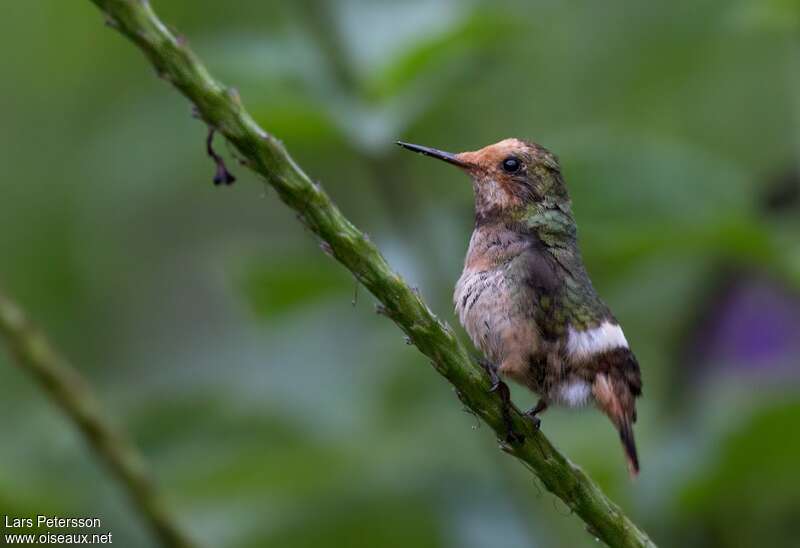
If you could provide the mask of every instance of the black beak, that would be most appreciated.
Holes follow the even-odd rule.
[[[424,146],[397,141],[398,145],[409,150],[431,157],[439,159],[462,168],[469,168],[471,165],[459,159],[457,155],[432,148]]]

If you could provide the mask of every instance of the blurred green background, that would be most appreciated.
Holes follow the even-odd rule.
[[[587,470],[660,545],[692,547],[798,546],[800,511],[800,127],[800,6],[795,0],[638,2],[278,1],[151,0],[161,17],[182,32],[218,78],[236,87],[256,119],[284,141],[298,160],[442,317],[454,325],[450,293],[461,267],[472,223],[471,187],[462,173],[394,147],[396,138],[456,151],[471,150],[512,135],[537,141],[559,154],[574,203],[585,260],[599,290],[615,311],[642,365],[645,389],[637,431],[643,468],[639,481],[629,482],[616,434],[599,413],[551,410],[542,428],[568,456]],[[597,545],[574,515],[498,449],[490,431],[465,412],[446,384],[390,322],[374,313],[373,298],[325,254],[271,191],[231,159],[239,183],[227,189],[212,186],[213,164],[204,154],[205,127],[191,116],[189,104],[157,78],[138,50],[108,28],[89,1],[5,2],[0,27],[0,157],[4,170],[0,203],[0,281],[93,383],[116,420],[130,429],[185,524],[207,547],[576,547]],[[82,440],[31,381],[0,352],[0,514],[99,515],[120,546],[153,546],[153,541],[119,488],[87,451]],[[532,396],[514,388],[517,404],[530,405]]]

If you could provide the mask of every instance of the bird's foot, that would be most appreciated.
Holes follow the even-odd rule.
[[[509,420],[508,429],[505,438],[505,442],[513,447],[522,445],[526,441],[524,436],[513,431],[512,427]]]
[[[500,389],[500,385],[504,384],[500,378],[497,371],[497,366],[496,366],[484,358],[479,358],[478,363],[484,370],[490,378],[491,386],[489,392],[495,392]]]
[[[502,401],[502,416],[506,431],[505,442],[513,446],[519,445],[524,442],[524,437],[514,431],[511,416],[511,405],[510,390],[507,384],[502,381],[498,374],[497,366],[482,358],[478,360],[479,365],[485,370],[489,377],[491,382],[490,392],[497,392]]]
[[[536,429],[540,429],[541,424],[541,420],[537,415],[547,409],[548,403],[544,399],[540,399],[535,406],[523,414],[533,423],[533,424]]]
[[[537,416],[535,414],[531,414],[529,410],[525,415],[531,422],[536,430],[539,430],[541,427],[541,419]]]

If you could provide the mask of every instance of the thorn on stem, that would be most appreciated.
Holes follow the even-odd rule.
[[[471,408],[467,404],[464,396],[462,392],[455,388],[456,395],[463,404],[462,411],[470,415],[475,419],[475,423],[472,427],[473,430],[477,430],[481,427],[481,423],[480,418],[476,412]]]
[[[216,172],[213,181],[215,185],[225,184],[226,185],[230,185],[237,180],[228,170],[222,157],[216,153],[213,147],[213,138],[216,131],[213,127],[209,127],[209,132],[206,141],[206,146],[207,154],[213,159],[216,164]]]
[[[226,140],[225,143],[228,152],[240,165],[247,166],[249,165],[249,161],[244,157],[240,155],[236,149],[232,146],[230,142]]]
[[[241,97],[237,88],[233,87],[228,87],[226,90],[227,95],[230,97],[237,106],[241,106]]]
[[[503,440],[498,440],[498,446],[500,450],[508,454],[512,455],[514,454],[514,450],[513,446],[510,442]]]
[[[553,507],[556,512],[565,517],[570,516],[574,511],[568,506],[558,497],[554,496],[552,500]],[[559,508],[559,501],[563,505],[562,508],[566,508],[567,512],[566,513],[562,512]]]
[[[599,537],[600,537],[599,533],[592,526],[592,525],[587,524],[585,528],[589,535],[593,536],[595,540],[595,541],[599,541]]]
[[[172,79],[168,72],[161,67],[157,66],[155,70],[156,70],[156,74],[158,78],[162,79],[169,82],[172,82]]]

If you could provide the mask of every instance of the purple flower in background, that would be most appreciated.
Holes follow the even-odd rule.
[[[708,314],[695,334],[694,355],[699,362],[713,370],[721,369],[764,374],[800,373],[800,295],[779,283],[760,275],[741,275],[730,279],[710,305]]]

